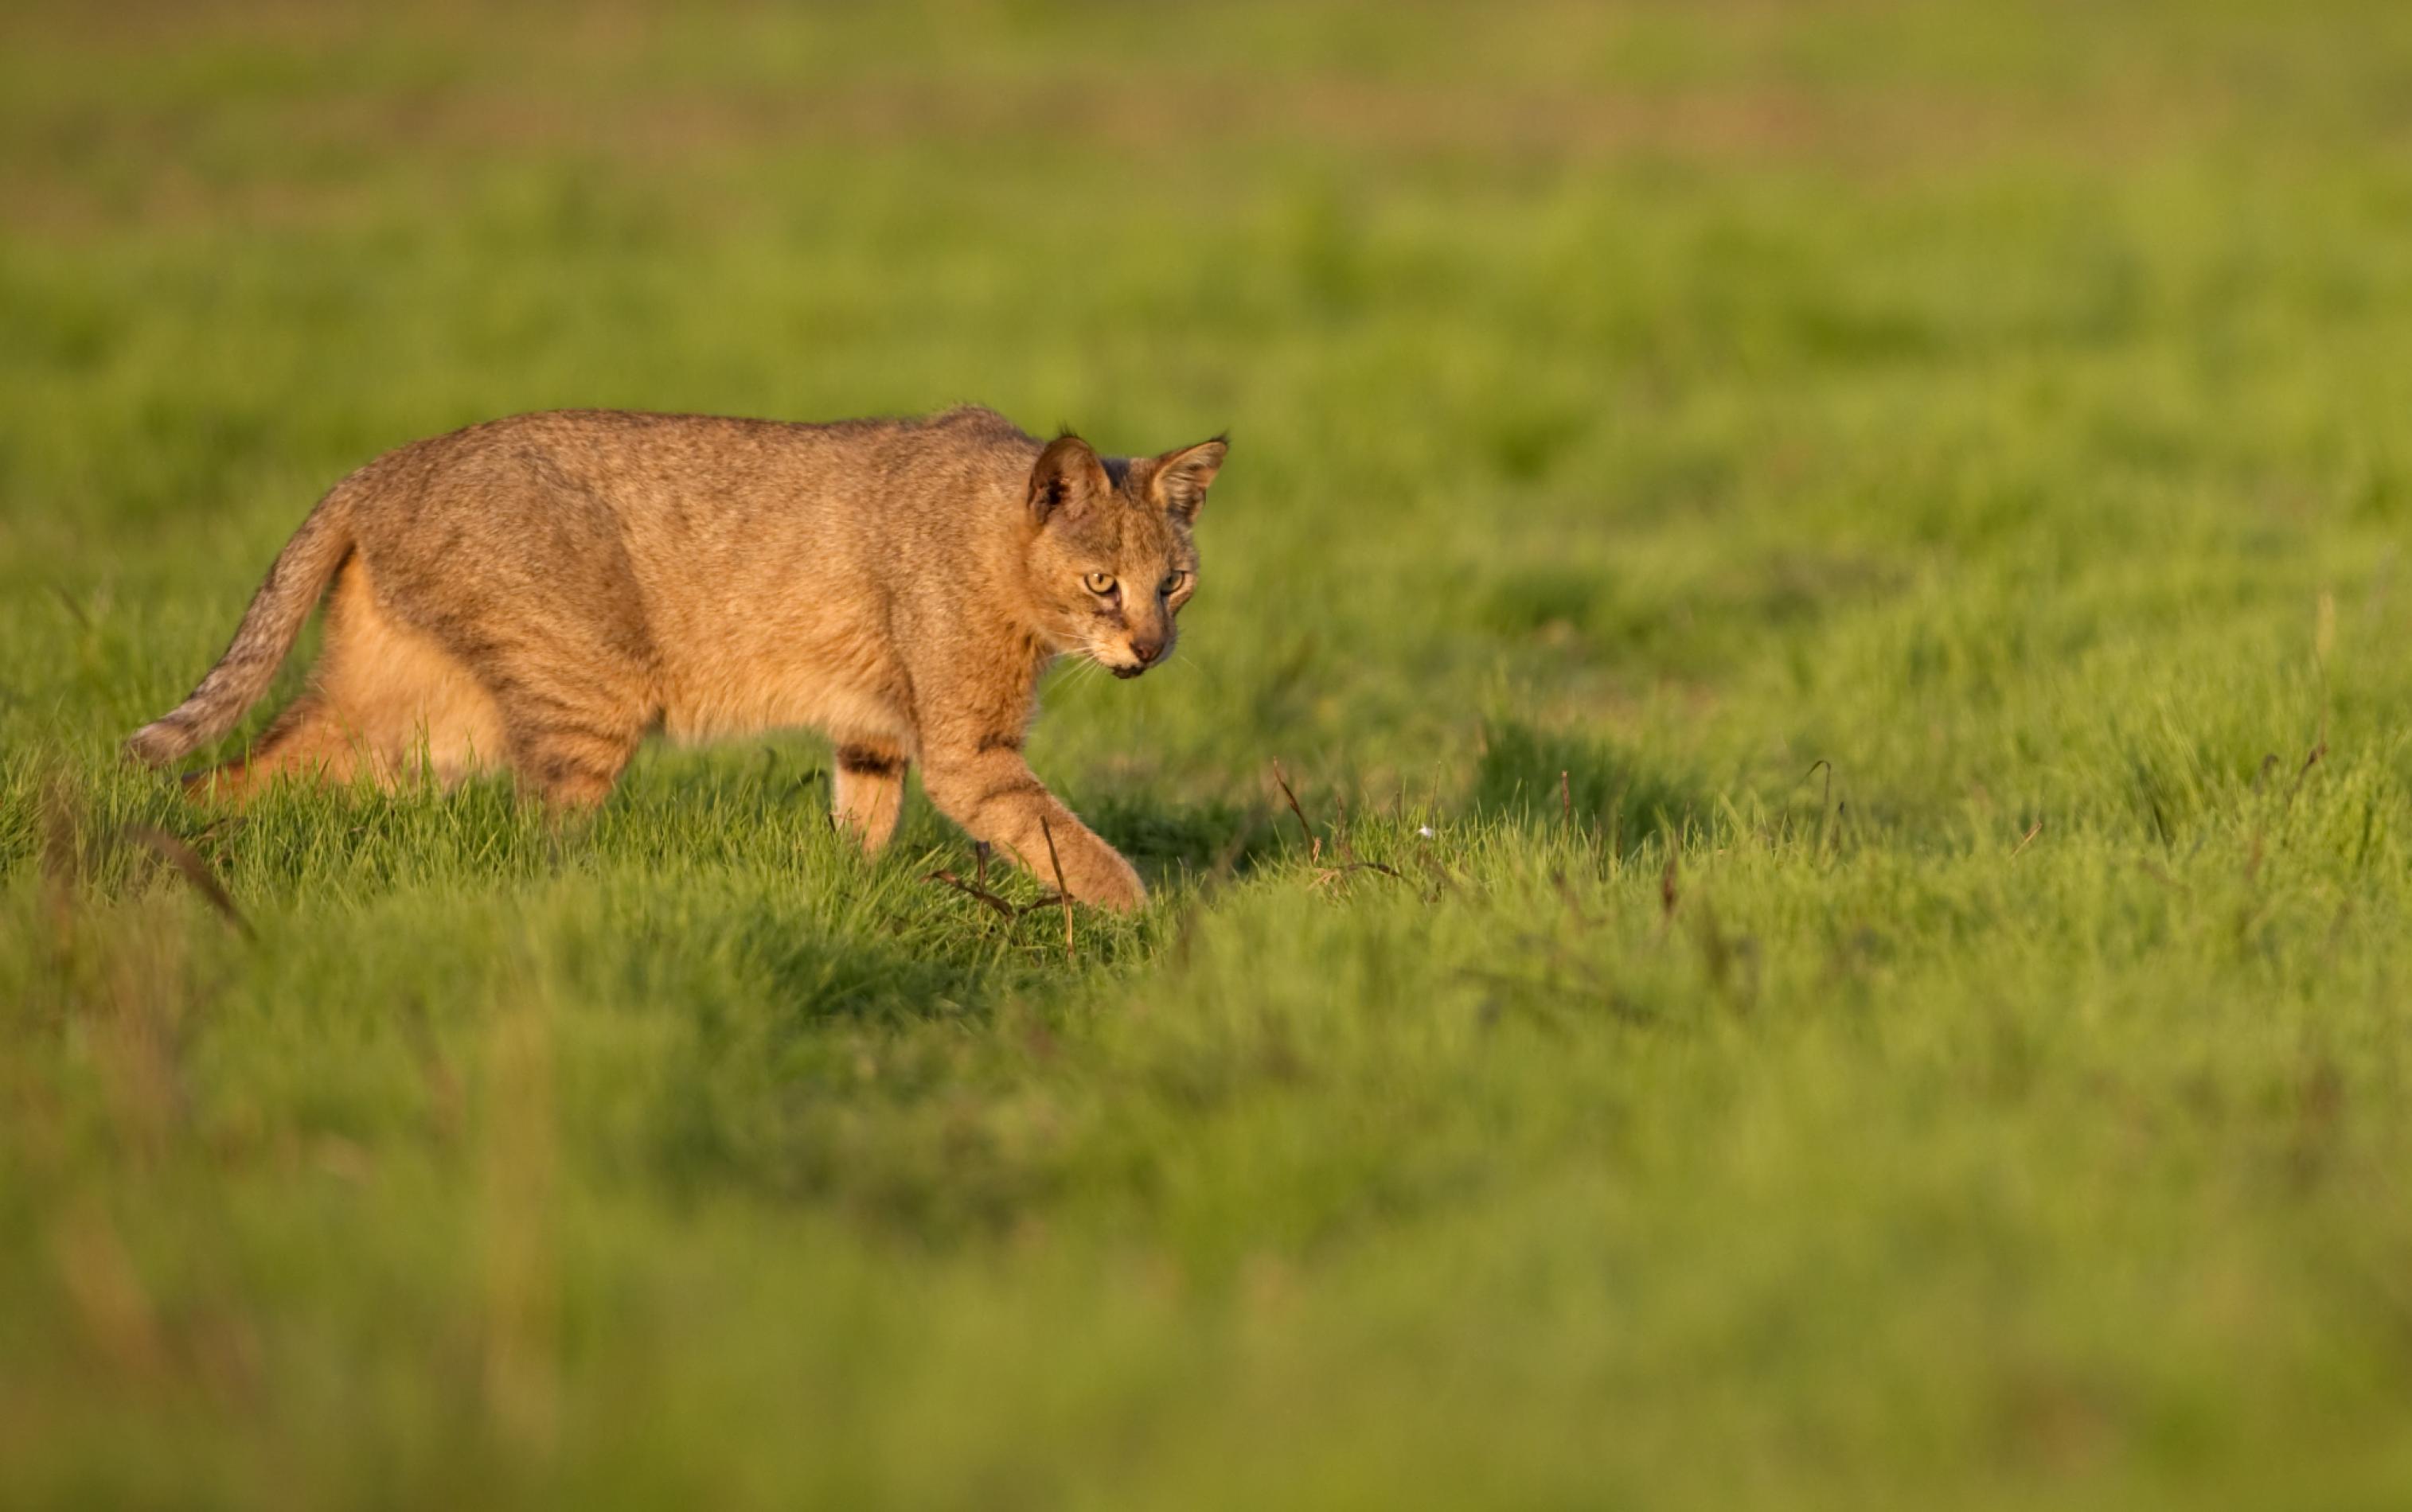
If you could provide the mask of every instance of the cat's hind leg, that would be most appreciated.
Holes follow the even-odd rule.
[[[182,781],[185,797],[198,800],[243,803],[273,781],[289,780],[338,785],[350,780],[360,768],[361,750],[359,741],[345,729],[321,697],[306,693],[282,712],[243,756],[212,769],[187,774]]]
[[[502,765],[508,752],[505,721],[494,697],[467,664],[430,634],[387,611],[377,601],[370,569],[356,557],[340,573],[327,609],[327,646],[316,679],[317,692],[336,724],[349,733],[368,773],[388,789],[419,780],[451,785],[474,771]]]
[[[394,618],[378,606],[369,570],[355,554],[340,570],[327,604],[323,651],[314,670],[311,687],[273,722],[243,758],[185,780],[193,797],[242,800],[273,780],[292,780],[341,785],[364,773],[387,789],[421,778],[450,785],[480,767],[500,763],[506,749],[504,722],[494,701],[464,664],[432,638]]]
[[[478,677],[499,711],[506,759],[522,787],[557,809],[590,809],[607,798],[660,712],[651,670],[577,624],[555,622],[543,636],[485,647],[476,663]]]
[[[632,699],[612,697],[612,689],[573,680],[538,681],[515,673],[489,672],[497,682],[510,767],[523,787],[554,808],[591,809],[607,798],[640,744],[653,715]]]

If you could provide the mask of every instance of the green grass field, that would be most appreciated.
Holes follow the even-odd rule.
[[[2395,5],[1338,7],[625,8],[12,7],[0,71],[0,1504],[260,1506],[2403,1506],[2412,1485],[2412,10]],[[578,404],[827,418],[965,401],[1140,451],[1232,431],[1179,660],[1137,683],[1059,672],[1031,757],[1156,885],[1143,917],[997,917],[923,875],[971,855],[916,793],[899,846],[869,865],[828,831],[828,751],[809,736],[645,755],[595,822],[558,833],[497,782],[446,796],[280,793],[238,817],[189,808],[114,749],[210,665],[274,550],[329,482],[387,447],[497,414]],[[181,836],[234,916],[169,860]]]

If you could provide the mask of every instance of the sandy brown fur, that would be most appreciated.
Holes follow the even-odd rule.
[[[1168,654],[1196,573],[1193,521],[1225,453],[1220,439],[1149,459],[1102,459],[1076,436],[1042,445],[992,411],[966,407],[929,418],[823,425],[613,412],[553,412],[499,420],[399,448],[353,474],[325,497],[271,568],[227,654],[184,703],[128,740],[132,756],[163,766],[226,734],[264,690],[329,582],[325,646],[308,688],[242,760],[187,780],[196,794],[235,796],[276,778],[449,781],[498,766],[551,802],[580,807],[603,800],[648,729],[693,740],[802,726],[825,730],[836,745],[835,815],[871,850],[893,833],[908,765],[919,762],[933,802],[972,833],[1047,875],[1046,830],[1052,830],[1067,887],[1084,902],[1130,908],[1145,896],[1130,866],[1049,794],[1021,756],[1039,674],[1057,654],[1082,653],[1131,676]]]

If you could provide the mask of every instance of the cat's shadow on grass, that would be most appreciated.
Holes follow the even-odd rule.
[[[1627,856],[1656,834],[1684,832],[1709,818],[1713,800],[1710,791],[1684,777],[1651,764],[1646,758],[1581,735],[1546,731],[1514,721],[1495,721],[1486,726],[1475,777],[1464,801],[1464,813],[1476,820],[1504,821],[1529,829],[1577,823]]]
[[[1154,882],[1187,877],[1243,875],[1283,847],[1271,809],[1220,799],[1184,802],[1143,792],[1120,792],[1096,796],[1082,811],[1084,820]]]
[[[1513,721],[1487,724],[1472,780],[1440,805],[1443,822],[1509,825],[1533,832],[1574,823],[1627,856],[1661,834],[1685,832],[1710,820],[1715,798],[1706,786],[1640,755],[1583,735],[1548,731]],[[1142,791],[1102,795],[1082,812],[1092,825],[1154,880],[1182,876],[1239,875],[1298,845],[1300,835],[1284,799],[1250,804],[1220,800],[1183,802]],[[1310,790],[1301,790],[1307,821],[1318,834],[1329,837],[1340,815]]]

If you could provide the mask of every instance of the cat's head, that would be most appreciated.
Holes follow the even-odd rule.
[[[1148,459],[1102,458],[1081,438],[1066,433],[1046,446],[1030,474],[1026,500],[1031,523],[1026,563],[1039,629],[1057,652],[1085,655],[1123,677],[1134,677],[1170,656],[1176,639],[1175,616],[1195,590],[1199,562],[1192,536],[1196,518],[1227,452],[1227,443],[1219,437]]]

